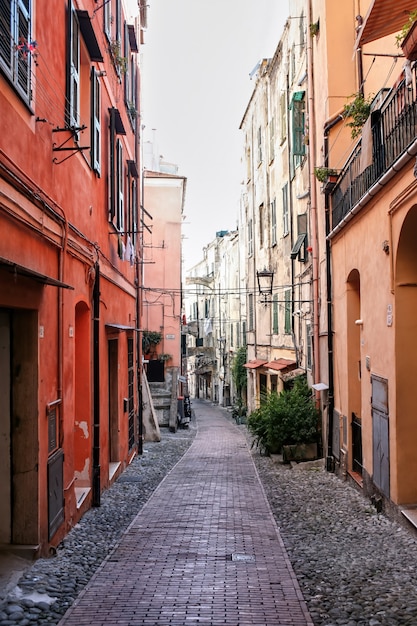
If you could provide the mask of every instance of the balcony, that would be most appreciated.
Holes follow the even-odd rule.
[[[362,137],[353,150],[340,175],[332,194],[332,211],[331,230],[342,228],[348,215],[359,210],[367,195],[375,195],[380,188],[399,171],[406,161],[417,154],[416,134],[417,119],[416,68],[412,67],[409,85],[404,79],[394,88],[381,92],[374,102],[371,117],[362,130]]]

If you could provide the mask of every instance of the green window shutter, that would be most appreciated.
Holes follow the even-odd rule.
[[[290,334],[292,330],[291,325],[291,290],[286,290],[285,293],[285,314],[284,327],[284,331],[286,334]]]
[[[274,294],[273,299],[273,334],[278,334],[278,296]]]
[[[305,93],[304,91],[301,92],[295,92],[292,99],[290,108],[292,112],[292,151],[294,156],[305,156],[305,150],[304,138],[305,130],[305,103],[304,99]]]

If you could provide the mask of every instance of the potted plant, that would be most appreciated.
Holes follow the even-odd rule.
[[[247,421],[248,428],[255,438],[253,443],[258,445],[261,451],[267,455],[272,454],[282,453],[285,461],[296,460],[310,460],[317,458],[320,435],[319,428],[320,416],[310,389],[304,376],[300,376],[295,379],[293,388],[279,393],[275,392],[268,393],[263,397],[260,407],[250,414]]]
[[[396,37],[396,43],[398,47],[401,47],[405,57],[412,61],[417,60],[417,8],[409,13],[408,21],[403,26],[401,30]]]
[[[338,171],[332,168],[321,166],[319,167],[315,167],[314,169],[314,173],[318,181],[324,183],[330,178],[336,178],[337,180],[338,175]]]

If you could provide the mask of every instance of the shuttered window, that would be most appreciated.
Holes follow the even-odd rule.
[[[0,0],[0,66],[21,96],[29,103],[31,99],[31,70],[32,58],[36,48],[36,43],[31,41],[31,17],[32,7],[31,0]]]

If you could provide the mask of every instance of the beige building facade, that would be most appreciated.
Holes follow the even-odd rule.
[[[288,19],[273,58],[261,60],[254,72],[255,86],[241,123],[244,146],[244,160],[245,166],[240,218],[241,244],[244,248],[247,289],[248,403],[249,412],[259,406],[261,394],[267,391],[280,391],[290,384],[293,375],[305,373],[311,383],[314,376],[313,351],[313,249],[311,238],[309,178],[307,101],[307,20],[303,2],[293,3],[294,18]],[[261,293],[263,280],[270,280],[268,293]]]

